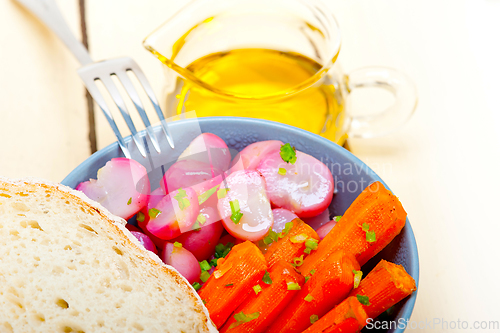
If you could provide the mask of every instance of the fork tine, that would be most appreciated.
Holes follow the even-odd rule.
[[[161,154],[161,150],[148,117],[145,111],[142,103],[139,97],[139,95],[133,84],[128,76],[126,72],[117,71],[116,75],[124,87],[139,113],[140,116],[143,122],[146,127],[146,130],[156,151]]]
[[[111,96],[116,105],[119,109],[127,125],[131,132],[134,141],[138,149],[143,157],[147,156],[145,148],[141,142],[134,124],[131,118],[128,110],[123,99],[120,94],[116,86],[110,77],[105,76],[100,78],[99,78],[106,88]]]
[[[116,137],[117,137],[118,143],[124,154],[126,158],[131,158],[130,152],[128,149],[112,115],[105,101],[104,97],[103,97],[93,79],[89,79],[84,75],[80,75],[80,76],[84,82],[87,89],[94,100],[99,106],[103,112]]]
[[[139,66],[131,59],[132,61],[130,66],[130,70],[135,74],[139,82],[140,82],[151,101],[161,122],[162,128],[172,149],[175,148],[173,138],[168,126],[167,122],[160,107],[157,99],[152,88],[149,83],[146,77]]]

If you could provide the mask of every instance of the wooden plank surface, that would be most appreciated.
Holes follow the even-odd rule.
[[[60,181],[89,155],[87,112],[85,101],[85,91],[76,72],[78,64],[57,37],[38,21],[27,11],[12,0],[0,1],[0,66],[1,70],[0,83],[0,99],[2,103],[0,111],[0,174],[11,177],[36,176],[56,181]],[[78,0],[58,1],[73,31],[79,35],[80,28]]]

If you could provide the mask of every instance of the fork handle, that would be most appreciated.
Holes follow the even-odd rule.
[[[89,53],[82,43],[78,40],[76,38],[68,26],[59,10],[57,5],[54,0],[16,0],[47,25],[51,30],[57,34],[57,35],[74,55],[82,65],[93,63]]]

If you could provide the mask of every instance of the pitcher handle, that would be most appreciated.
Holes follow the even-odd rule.
[[[365,116],[351,116],[351,122],[349,132],[350,137],[370,138],[388,134],[396,130],[409,120],[416,108],[417,104],[417,90],[412,80],[404,74],[391,68],[379,67],[368,67],[358,69],[350,73],[344,77],[346,89],[349,93],[357,88],[370,87],[382,88],[390,92],[394,95],[395,101],[393,105],[377,114]]]

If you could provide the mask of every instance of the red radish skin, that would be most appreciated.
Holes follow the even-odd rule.
[[[206,163],[216,170],[220,170],[224,171],[227,170],[231,161],[231,155],[229,149],[224,141],[216,135],[211,133],[203,133],[194,139],[187,148],[183,151],[178,160],[198,160]]]
[[[233,160],[231,164],[232,167],[236,165],[241,161],[241,165],[243,169],[251,170],[255,170],[263,158],[269,153],[280,149],[284,142],[277,140],[269,140],[267,141],[260,141],[249,145],[242,150]]]
[[[162,255],[162,259],[164,263],[173,267],[184,277],[188,280],[191,284],[198,281],[201,273],[201,269],[198,261],[194,255],[189,251],[183,248],[182,246],[178,247],[174,245],[174,243],[167,242],[163,250]]]
[[[336,220],[332,220],[329,222],[317,229],[318,237],[319,235],[320,239],[321,241],[333,228],[337,223],[337,221]]]
[[[195,256],[198,261],[202,261],[208,259],[213,254],[224,229],[221,222],[219,221],[214,223],[203,225],[199,231],[194,230],[183,234],[174,240],[182,244],[184,248],[190,251]]]
[[[315,158],[307,154],[297,151],[296,153],[297,159],[294,164],[284,162],[280,155],[280,151],[278,150],[268,154],[260,163],[257,169],[265,178],[267,186],[267,194],[273,206],[290,210],[301,218],[316,216],[325,210],[331,202],[333,196],[334,186],[333,178],[331,173],[327,166]],[[282,175],[278,173],[279,168],[286,169],[286,174]]]
[[[148,211],[148,217],[149,219],[145,226],[148,232],[161,239],[168,240],[178,237],[184,232],[190,231],[199,214],[199,209],[198,198],[195,191],[190,188],[182,189],[186,192],[186,196],[181,200],[187,200],[190,204],[182,209],[180,208],[179,201],[175,197],[179,194],[180,190],[173,191],[161,199],[159,203],[153,208]],[[155,215],[156,212],[158,214],[154,217],[150,216]]]
[[[218,210],[225,228],[232,235],[237,238],[252,241],[256,241],[262,239],[273,225],[273,216],[270,203],[266,193],[265,181],[258,172],[249,170],[243,171],[236,171],[226,178],[225,184],[229,190],[224,198],[221,198],[218,203]],[[232,211],[231,210],[230,201],[237,201],[238,201],[241,213],[243,214],[239,222],[236,223],[231,220]]]
[[[330,221],[330,213],[328,208],[322,212],[318,215],[313,217],[303,218],[303,221],[309,225],[314,229],[316,230],[326,224]]]
[[[98,202],[112,213],[125,219],[129,219],[133,216],[147,204],[150,190],[150,185],[146,168],[136,161],[125,158],[114,158],[98,171],[97,176],[97,180],[92,179],[88,181],[80,183],[75,189],[84,192],[89,198]]]
[[[155,245],[149,237],[145,234],[141,232],[133,231],[131,231],[132,235],[134,235],[138,240],[144,247],[145,249],[153,252],[158,255],[158,251]]]

